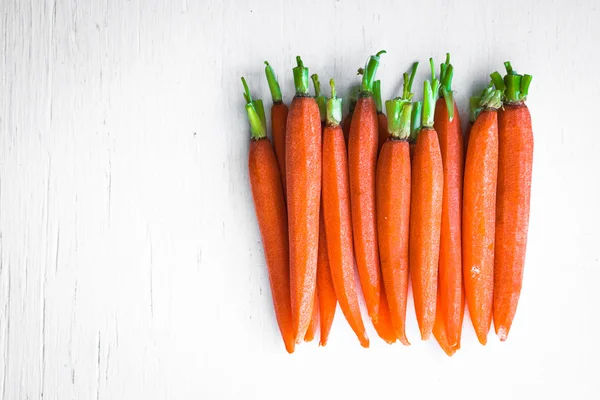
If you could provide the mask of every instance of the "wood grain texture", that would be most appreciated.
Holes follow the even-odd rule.
[[[0,399],[109,399],[270,398],[308,399],[319,386],[319,397],[378,398],[400,390],[397,377],[402,375],[401,394],[414,397],[423,386],[434,397],[460,392],[463,399],[477,398],[484,389],[490,398],[594,398],[600,387],[595,375],[599,358],[597,306],[600,302],[599,205],[600,137],[590,126],[600,91],[593,67],[599,63],[600,6],[596,0],[477,2],[424,1],[407,4],[390,1],[177,1],[1,0],[0,5]],[[254,95],[264,98],[269,121],[270,100],[262,62],[268,59],[280,77],[285,102],[294,95],[291,71],[296,54],[325,82],[335,76],[340,95],[359,80],[354,73],[371,53],[386,48],[379,71],[385,100],[399,93],[401,74],[415,61],[435,56],[437,65],[450,50],[455,70],[453,86],[460,111],[465,116],[468,97],[487,82],[487,74],[510,58],[517,71],[534,74],[529,100],[536,143],[534,158],[530,228],[523,291],[509,340],[502,345],[491,335],[485,350],[478,346],[470,323],[466,320],[461,350],[449,361],[433,341],[420,343],[413,308],[407,311],[407,337],[414,344],[406,349],[374,340],[369,351],[362,350],[342,317],[335,320],[327,349],[302,344],[294,356],[286,355],[277,329],[247,174],[248,131],[239,76],[246,76]],[[513,385],[497,387],[498,376]],[[298,386],[299,376],[312,387]],[[422,67],[417,82],[428,74]]]

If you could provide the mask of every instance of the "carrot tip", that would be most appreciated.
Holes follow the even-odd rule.
[[[369,348],[370,344],[368,337],[366,337],[360,340],[361,347],[362,346],[364,348]]]
[[[508,330],[506,327],[502,326],[498,328],[497,332],[498,338],[499,336],[500,341],[506,341],[508,334]]]
[[[405,335],[400,335],[399,334],[398,339],[404,346],[410,346],[411,344],[408,340]]]
[[[422,341],[426,341],[429,340],[431,336],[431,332],[422,332],[421,335],[421,339]]]

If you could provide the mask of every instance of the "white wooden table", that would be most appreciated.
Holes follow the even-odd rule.
[[[599,345],[600,133],[594,121],[600,110],[599,2],[592,0],[482,2],[478,1],[209,1],[163,0],[51,1],[1,0],[0,11],[0,399],[183,399],[458,398],[465,399],[598,398]],[[357,80],[355,72],[368,55],[386,48],[379,70],[385,99],[397,94],[402,74],[414,60],[422,61],[417,87],[428,72],[425,62],[432,55],[438,64],[449,50],[455,69],[454,87],[464,121],[468,97],[486,83],[488,74],[509,58],[518,71],[534,74],[529,100],[536,140],[530,230],[525,282],[519,310],[508,341],[501,344],[492,333],[487,347],[480,347],[466,318],[462,350],[449,360],[433,341],[420,343],[411,301],[408,316],[408,334],[413,346],[385,345],[369,326],[372,349],[362,350],[339,312],[327,348],[303,344],[292,357],[285,353],[275,323],[265,265],[247,177],[248,126],[244,112],[240,76],[245,75],[253,91],[271,105],[262,62],[268,59],[280,76],[286,101],[293,92],[291,69],[298,53],[323,82],[334,76],[342,93]]]

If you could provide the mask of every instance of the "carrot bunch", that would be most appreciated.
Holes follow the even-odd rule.
[[[374,79],[383,51],[369,57],[358,75],[362,75],[360,90],[351,91],[349,113],[342,119],[342,99],[338,96],[334,79],[330,80],[331,98],[322,94],[318,75],[313,73],[314,96],[309,95],[309,73],[299,56],[293,74],[296,93],[289,107],[284,103],[274,69],[266,62],[265,72],[272,98],[271,123],[273,145],[269,142],[263,102],[252,98],[246,81],[242,77],[251,137],[248,168],[252,193],[266,259],[277,322],[287,351],[293,353],[297,343],[314,340],[320,330],[320,346],[327,345],[338,303],[345,319],[363,347],[370,345],[359,305],[359,286],[364,296],[367,312],[378,336],[388,343],[410,344],[405,332],[409,280],[412,286],[417,323],[422,341],[432,336],[449,357],[460,349],[464,309],[467,305],[478,341],[485,346],[492,319],[501,342],[506,340],[514,318],[522,285],[528,227],[533,149],[531,118],[525,103],[532,77],[515,73],[509,61],[505,63],[507,74],[491,73],[492,82],[481,94],[470,99],[469,129],[463,135],[459,110],[454,99],[452,84],[454,69],[448,53],[437,78],[431,58],[431,77],[423,83],[423,102],[413,102],[412,87],[418,64],[403,75],[404,88],[401,96],[382,102],[380,81]],[[360,285],[355,283],[355,263]]]

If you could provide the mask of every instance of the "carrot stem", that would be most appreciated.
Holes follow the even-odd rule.
[[[342,119],[342,99],[336,97],[337,93],[335,86],[335,82],[333,78],[330,80],[331,94],[331,98],[327,100],[326,109],[327,121],[327,125],[332,126],[338,126]]]
[[[420,101],[413,104],[411,119],[411,129],[409,141],[413,143],[416,142],[417,137],[418,133],[421,128],[422,111],[423,103]]]
[[[470,97],[470,105],[469,122],[474,123],[477,118],[477,117],[481,111],[481,107],[479,106],[481,101],[481,96],[474,96]]]
[[[297,66],[293,68],[294,82],[297,96],[309,96],[309,85],[308,80],[309,76],[309,72],[308,68],[304,67],[303,61],[300,56],[296,57],[297,62]]]
[[[407,82],[406,77],[409,74],[405,73],[404,76],[404,85],[403,98],[407,100],[411,100],[413,96],[412,89],[413,82],[415,77],[416,73],[419,63],[415,62],[412,67],[411,70],[410,76]]]
[[[440,73],[440,79],[441,83],[440,91],[445,101],[446,106],[448,113],[449,121],[452,121],[454,117],[454,105],[453,92],[451,87],[453,75],[453,67],[450,63],[450,53],[447,53],[445,63],[441,64]]]
[[[374,55],[369,57],[366,63],[364,70],[363,77],[361,85],[361,92],[372,93],[375,74],[379,65],[380,55],[387,52],[383,50]]]
[[[505,91],[506,87],[504,81],[501,75],[498,71],[494,71],[490,76],[494,85],[496,89]]]
[[[375,102],[377,113],[381,113],[382,112],[382,108],[381,87],[381,82],[380,80],[376,80],[373,84],[373,97]]]
[[[532,79],[532,75],[521,75],[516,72],[508,60],[504,63],[507,73],[504,77],[505,88],[504,93],[505,101],[508,103],[517,103],[525,101],[527,97],[530,84]]]
[[[244,97],[246,101],[246,106],[245,106],[250,124],[251,132],[251,138],[254,140],[258,140],[266,137],[266,124],[264,114],[264,109],[261,99],[254,100],[252,99],[248,85],[244,77],[241,78],[244,89]]]
[[[311,77],[314,87],[315,91],[315,95],[314,97],[319,109],[321,121],[322,122],[326,121],[326,102],[327,100],[325,96],[321,94],[320,86],[320,82],[317,74],[313,74]]]
[[[271,94],[273,103],[277,104],[282,102],[282,96],[280,87],[273,68],[271,66],[266,60],[265,63],[265,72]]]

